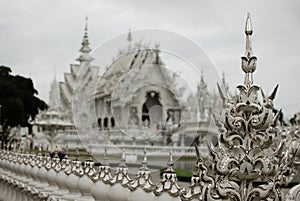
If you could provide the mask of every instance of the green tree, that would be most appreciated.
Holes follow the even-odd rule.
[[[28,122],[29,118],[34,119],[39,110],[43,110],[47,109],[47,104],[42,100],[35,96],[38,95],[38,91],[34,88],[32,80],[18,75],[11,75],[11,68],[4,66],[0,66],[0,94],[1,116],[0,123],[3,127],[3,129],[10,127],[21,125],[22,126],[32,128]]]

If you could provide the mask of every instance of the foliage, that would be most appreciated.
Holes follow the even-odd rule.
[[[39,110],[43,110],[47,109],[47,104],[35,96],[39,93],[34,87],[31,79],[16,75],[15,76],[10,74],[12,72],[10,68],[4,66],[0,66],[0,94],[1,116],[1,120],[0,124],[4,127],[23,126],[30,126],[28,122],[29,118],[33,118],[38,114]]]
[[[179,181],[188,182],[192,181],[191,180],[192,175],[193,175],[192,171],[182,169],[176,168],[174,168],[175,172],[176,172],[177,178]],[[160,175],[161,177],[166,169],[166,166],[164,169],[163,167],[160,171]]]

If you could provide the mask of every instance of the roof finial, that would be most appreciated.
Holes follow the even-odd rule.
[[[201,83],[204,83],[204,71],[202,67],[201,69],[201,73],[200,77],[201,79]]]
[[[249,87],[252,83],[253,85],[253,74],[251,74],[255,71],[256,67],[256,62],[257,58],[253,55],[252,49],[251,36],[253,32],[250,14],[249,12],[247,15],[245,27],[246,41],[246,47],[245,56],[242,56],[242,70],[246,73],[245,78],[244,84]]]
[[[248,58],[249,60],[253,54],[252,52],[252,48],[251,39],[250,37],[252,34],[253,33],[251,20],[250,13],[247,14],[247,15],[245,27],[246,41],[246,50],[245,54]]]
[[[88,30],[88,17],[86,16],[85,20],[85,24],[84,35],[83,40],[81,44],[82,46],[79,51],[81,52],[81,54],[77,60],[81,62],[84,61],[91,61],[94,59],[88,54],[91,52],[91,48],[89,47]]]
[[[88,16],[86,16],[85,19],[85,36],[87,36],[88,24]]]
[[[157,43],[155,44],[155,48],[153,49],[155,56],[153,60],[153,64],[162,64],[160,57],[160,45],[161,44]]]
[[[127,41],[130,43],[132,40],[131,31],[130,27],[128,33],[127,37]]]

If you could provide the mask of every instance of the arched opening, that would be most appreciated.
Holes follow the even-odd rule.
[[[115,122],[114,117],[111,117],[111,128],[114,128],[115,126]]]
[[[99,128],[102,129],[102,119],[101,118],[97,118],[99,119],[97,120]]]
[[[144,126],[150,127],[151,124],[157,128],[159,128],[162,123],[163,111],[163,107],[159,99],[159,95],[158,93],[154,91],[149,91],[151,92],[147,92],[146,96],[146,100],[142,106],[142,122]]]
[[[105,116],[103,124],[104,128],[104,129],[108,129],[108,118],[106,117]]]

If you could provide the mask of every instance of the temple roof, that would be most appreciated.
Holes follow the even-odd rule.
[[[108,67],[101,77],[100,81],[99,81],[97,89],[96,96],[102,96],[109,95],[113,89],[115,85],[123,75],[132,70],[151,64],[156,64],[155,61],[159,61],[158,65],[162,65],[161,59],[159,57],[159,50],[149,48],[141,44],[134,47],[132,47],[125,53],[118,54],[118,58],[114,60],[112,64]]]

